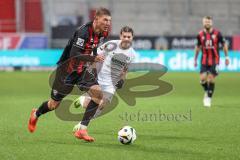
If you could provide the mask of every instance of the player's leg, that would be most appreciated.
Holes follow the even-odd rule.
[[[208,93],[207,95],[208,91],[208,86],[207,77],[208,73],[207,66],[203,65],[201,65],[200,74],[200,83],[204,91],[203,103],[205,107],[207,99],[207,97]]]
[[[102,95],[103,96],[100,102],[99,103],[98,109],[97,110],[94,116],[94,118],[96,118],[104,108],[107,105],[111,103],[111,101],[116,89],[115,88],[114,86],[108,85],[100,85],[101,89]],[[74,105],[77,108],[81,106],[82,107],[86,109],[88,105],[92,98],[89,94],[90,93],[86,92],[77,99],[75,100]]]
[[[215,85],[214,81],[215,77],[214,75],[210,73],[208,76],[208,89],[207,96],[205,104],[206,107],[211,107],[212,96],[213,96]]]
[[[208,92],[208,97],[212,98],[214,92],[215,86],[215,78],[216,76],[212,74],[209,74],[208,77],[208,89],[209,87]]]
[[[200,75],[200,83],[203,88],[204,92],[207,93],[208,89],[207,74],[208,76],[207,70],[207,66],[203,65],[201,66]]]
[[[81,107],[85,109],[86,109],[88,105],[91,100],[91,98],[87,92],[83,94],[74,101],[74,107],[77,108]],[[74,134],[78,129],[79,131],[81,124],[81,120],[79,123],[74,126],[73,130]]]
[[[103,87],[101,86],[102,91],[103,95],[103,97],[99,104],[99,105],[96,112],[93,117],[93,119],[99,116],[102,112],[105,107],[109,104],[110,104],[115,91],[115,87]],[[80,104],[83,108],[86,108],[89,103],[91,100],[91,99],[90,95],[86,92],[86,93],[82,95],[76,100],[78,104],[79,102]],[[73,131],[74,132],[75,132],[81,128],[81,122],[78,123],[78,124],[74,126]],[[106,92],[102,90],[108,90],[111,92]],[[75,106],[75,103],[74,104]]]
[[[74,107],[77,108],[81,107],[85,109],[86,109],[88,104],[91,100],[91,97],[90,96],[87,92],[83,94],[77,98],[74,102]]]
[[[32,110],[28,124],[28,128],[31,133],[35,131],[38,119],[41,115],[48,113],[48,112],[56,109],[59,105],[62,99],[72,91],[73,87],[73,85],[66,85],[59,73],[58,75],[60,75],[55,77],[53,84],[53,88],[51,92],[51,99],[42,103],[38,108],[39,109],[34,109]]]
[[[207,102],[207,106],[210,107],[211,105],[211,100],[214,93],[215,87],[215,79],[218,74],[218,68],[216,67],[219,67],[214,65],[209,68],[209,73],[207,78],[208,80],[208,89],[207,96],[208,94]]]
[[[76,138],[83,139],[83,140],[91,142],[94,141],[94,138],[88,135],[87,130],[87,128],[91,120],[96,112],[97,109],[102,98],[102,94],[101,89],[99,86],[100,85],[92,85],[88,91],[88,93],[91,98],[91,99],[88,104],[86,108],[85,112],[82,119],[80,123],[80,127],[79,130],[76,131],[74,135],[75,135]]]
[[[55,97],[53,100],[53,95],[52,98],[49,100],[44,102],[40,105],[38,109],[32,109],[32,110],[29,121],[28,126],[28,128],[31,133],[35,131],[36,129],[37,122],[39,117],[44,114],[48,113],[48,112],[56,109],[59,105],[61,101],[64,96],[61,95],[61,96],[58,95],[58,100],[54,100],[56,99],[57,99],[55,95]],[[60,96],[62,98],[59,98]]]
[[[115,86],[109,85],[100,85],[102,91],[103,97],[96,112],[94,116],[94,118],[98,117],[102,112],[105,107],[109,104],[111,103],[113,95],[115,94],[116,88]]]
[[[210,73],[208,77],[209,89],[208,96],[211,97],[212,97],[214,92],[215,86],[215,79],[218,75],[219,71],[218,70],[218,65],[214,65],[212,66],[211,67],[209,73],[210,71]]]

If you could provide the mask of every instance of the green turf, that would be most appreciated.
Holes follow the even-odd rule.
[[[174,88],[170,93],[158,97],[146,98],[138,98],[136,107],[130,107],[121,100],[118,107],[110,113],[92,122],[89,131],[97,140],[93,143],[88,143],[75,139],[72,134],[72,127],[77,122],[68,122],[59,120],[53,112],[41,117],[37,130],[33,135],[27,132],[27,123],[31,109],[38,106],[41,102],[49,97],[50,90],[47,83],[49,74],[48,72],[0,72],[0,78],[0,159],[5,160],[23,160],[66,159],[70,160],[105,159],[134,159],[138,160],[145,159],[176,159],[191,160],[201,159],[205,160],[214,159],[227,159],[231,160],[235,159],[239,159],[240,147],[239,142],[240,124],[240,73],[223,73],[217,78],[216,91],[214,96],[212,108],[203,108],[202,102],[203,91],[199,84],[198,73],[168,73],[161,78],[173,84]],[[122,145],[117,140],[117,132],[124,124],[129,124],[135,128],[137,132],[137,139],[133,145]],[[144,117],[159,112],[171,115],[186,115],[180,120],[166,120],[160,119],[157,120]],[[139,112],[142,117],[134,117],[126,119],[126,114],[136,116]],[[130,73],[129,77],[136,76],[136,73]]]

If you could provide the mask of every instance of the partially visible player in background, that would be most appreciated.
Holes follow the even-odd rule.
[[[90,77],[94,80],[86,82],[86,74],[91,75],[86,72],[88,68],[88,62],[104,62],[104,55],[96,55],[97,48],[100,44],[104,42],[108,35],[108,31],[111,23],[111,15],[109,10],[105,8],[99,8],[96,12],[93,22],[86,23],[77,29],[74,34],[70,39],[64,50],[62,55],[60,59],[57,64],[56,75],[53,84],[51,94],[51,98],[40,105],[38,109],[33,109],[31,113],[28,125],[29,132],[34,132],[36,128],[37,122],[40,116],[48,112],[56,109],[60,104],[63,98],[70,94],[75,84],[82,85],[82,90],[84,90],[94,97],[91,101],[87,107],[86,112],[93,109],[97,107],[101,99],[101,92],[98,93],[98,89],[99,85],[95,84],[94,77]],[[83,139],[87,140],[91,140],[91,137],[88,136],[87,132],[85,132],[83,138]],[[83,118],[88,119],[87,112]]]
[[[197,44],[195,50],[194,66],[197,67],[197,60],[200,49],[202,50],[201,64],[200,71],[200,82],[205,92],[204,95],[203,103],[205,107],[211,107],[211,100],[214,92],[215,84],[215,79],[218,74],[218,67],[220,59],[219,48],[219,44],[221,44],[223,48],[223,50],[225,54],[225,64],[229,66],[228,47],[228,46],[220,31],[214,28],[213,27],[213,22],[212,17],[208,16],[205,16],[202,21],[204,29],[199,32],[197,36]]]
[[[98,110],[93,114],[91,118],[96,117],[100,115],[104,107],[111,102],[113,96],[117,88],[121,88],[124,82],[125,77],[128,69],[129,64],[132,62],[135,56],[135,51],[132,47],[133,35],[133,29],[127,26],[126,26],[121,29],[120,34],[120,40],[113,40],[109,41],[98,48],[97,54],[103,54],[105,58],[104,63],[96,63],[96,67],[98,72],[98,83],[103,93],[103,97],[101,103],[98,107]],[[76,138],[82,139],[81,133],[85,131],[91,119],[90,120],[78,122],[80,123],[74,127],[74,134]],[[78,103],[80,103],[82,107],[86,108],[90,102],[92,97],[87,93],[83,94],[77,101],[82,101]]]

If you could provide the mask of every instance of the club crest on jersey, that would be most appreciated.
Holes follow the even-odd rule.
[[[81,47],[83,47],[84,43],[84,39],[80,38],[78,38],[76,44],[77,45]]]

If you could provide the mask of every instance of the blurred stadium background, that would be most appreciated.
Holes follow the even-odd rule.
[[[202,17],[206,15],[213,16],[214,26],[221,30],[228,42],[230,50],[235,51],[240,51],[240,0],[204,0],[200,1],[196,0],[150,0],[146,1],[142,0],[45,0],[0,0],[0,66],[1,70],[11,69],[13,65],[17,69],[24,67],[30,69],[34,67],[41,68],[52,67],[60,55],[62,50],[42,50],[45,49],[62,49],[66,44],[68,39],[76,28],[86,22],[92,19],[95,9],[100,6],[106,7],[110,9],[112,13],[112,25],[110,38],[117,38],[120,28],[124,25],[128,25],[134,28],[135,32],[134,48],[138,50],[162,50],[172,56],[166,58],[174,57],[178,58],[176,52],[171,50],[191,50],[194,48],[196,35],[202,27]],[[163,63],[171,70],[195,70],[191,67],[193,52],[183,52],[189,64],[187,69],[181,68],[173,68],[167,64],[158,59],[165,59],[158,54],[164,52],[155,52],[154,54],[146,56],[140,52],[138,62],[146,60],[153,62]],[[230,58],[234,58],[234,66],[230,65],[229,70],[235,71],[239,70],[240,66],[239,56],[230,54]],[[183,61],[179,59],[175,62],[175,66],[181,66],[180,61]],[[16,51],[5,51],[13,48]],[[27,51],[23,49],[32,49]]]

